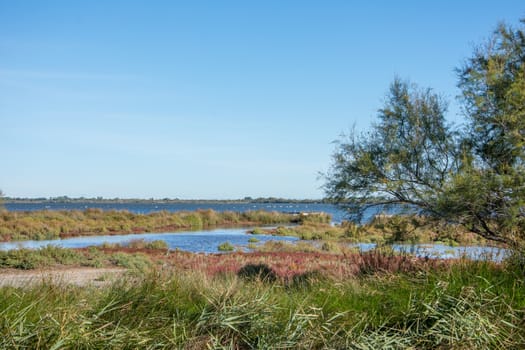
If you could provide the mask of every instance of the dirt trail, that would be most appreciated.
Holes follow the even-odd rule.
[[[120,268],[63,268],[59,269],[34,270],[24,271],[11,269],[5,270],[0,270],[0,287],[9,286],[21,287],[38,283],[45,281],[59,284],[62,283],[73,284],[83,286],[89,285],[100,286],[107,284],[119,277],[122,276],[126,269]]]

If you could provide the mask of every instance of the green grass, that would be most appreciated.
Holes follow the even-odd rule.
[[[220,244],[219,244],[217,248],[220,251],[227,252],[232,251],[236,248],[229,242],[224,242]]]
[[[420,349],[523,349],[525,332],[524,324],[525,290],[523,280],[517,279],[514,273],[488,263],[463,263],[441,270],[407,274],[374,274],[342,281],[325,278],[314,273],[292,283],[284,283],[278,280],[271,282],[231,275],[208,277],[197,272],[172,274],[151,272],[140,278],[124,279],[102,288],[44,284],[22,288],[0,287],[0,348],[19,349],[35,348],[116,349],[171,349],[175,348],[198,349],[208,348],[247,349],[287,348],[296,349],[403,349],[407,348]]]

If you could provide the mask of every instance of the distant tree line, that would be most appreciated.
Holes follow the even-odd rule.
[[[174,203],[309,203],[332,203],[330,199],[293,199],[270,197],[257,197],[259,198],[246,197],[242,199],[189,199],[167,198],[158,199],[152,198],[148,199],[134,198],[113,198],[93,197],[89,198],[83,197],[78,197],[74,198],[66,196],[59,196],[57,197],[48,197],[31,198],[15,197],[5,197],[4,200],[9,203],[124,203],[154,203],[158,204],[161,203],[165,204]]]

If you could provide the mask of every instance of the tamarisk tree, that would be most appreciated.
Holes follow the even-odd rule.
[[[436,201],[445,184],[451,180],[451,176],[456,173],[459,167],[456,135],[445,123],[446,102],[430,89],[423,90],[397,78],[391,85],[384,107],[378,113],[378,123],[372,125],[371,130],[365,134],[358,135],[354,133],[337,142],[337,149],[333,156],[332,167],[326,177],[325,189],[328,197],[347,207],[351,213],[359,217],[370,207],[394,204],[407,204],[436,214]]]
[[[391,204],[408,204],[429,216],[462,225],[487,239],[506,243],[516,247],[524,247],[525,227],[525,32],[501,24],[486,44],[478,48],[458,71],[459,81],[458,85],[462,92],[461,102],[468,123],[462,128],[454,128],[445,122],[446,102],[430,89],[422,89],[398,79],[392,83],[383,108],[378,111],[378,120],[367,133],[358,135],[354,133],[338,141],[324,187],[327,197],[347,207],[357,218],[372,206]]]
[[[495,31],[489,41],[475,50],[473,54],[458,71],[460,88],[462,92],[461,100],[469,124],[464,136],[465,143],[470,147],[470,156],[461,171],[454,176],[451,182],[447,184],[441,203],[441,208],[446,216],[453,215],[470,230],[492,240],[505,242],[517,246],[524,247],[525,229],[525,66],[525,32],[521,29],[514,29],[502,24]]]

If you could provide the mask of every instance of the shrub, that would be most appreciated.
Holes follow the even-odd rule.
[[[0,267],[7,267],[21,269],[32,269],[60,265],[88,265],[93,262],[93,259],[88,258],[79,251],[49,245],[38,249],[15,249],[7,251],[0,251]]]
[[[242,279],[249,280],[259,280],[265,282],[274,282],[277,278],[276,274],[268,265],[264,264],[247,264],[240,269],[236,275]]]
[[[258,227],[254,228],[250,231],[248,232],[251,234],[257,235],[258,234],[263,234],[267,233],[261,228]]]
[[[110,261],[114,264],[118,266],[124,267],[136,272],[145,272],[151,269],[153,265],[151,261],[148,256],[140,253],[136,254],[116,253],[111,256]]]
[[[166,241],[162,240],[152,240],[154,241],[147,242],[146,247],[148,249],[160,249],[158,250],[168,249],[169,247]]]
[[[130,248],[141,249],[168,249],[168,244],[163,240],[159,240],[147,241],[143,239],[135,239],[137,240],[132,240],[126,245]]]
[[[233,251],[235,247],[229,242],[224,242],[218,245],[218,250],[221,251]]]
[[[339,252],[339,246],[335,243],[326,241],[324,242],[323,242],[321,246],[321,250],[327,252]]]

